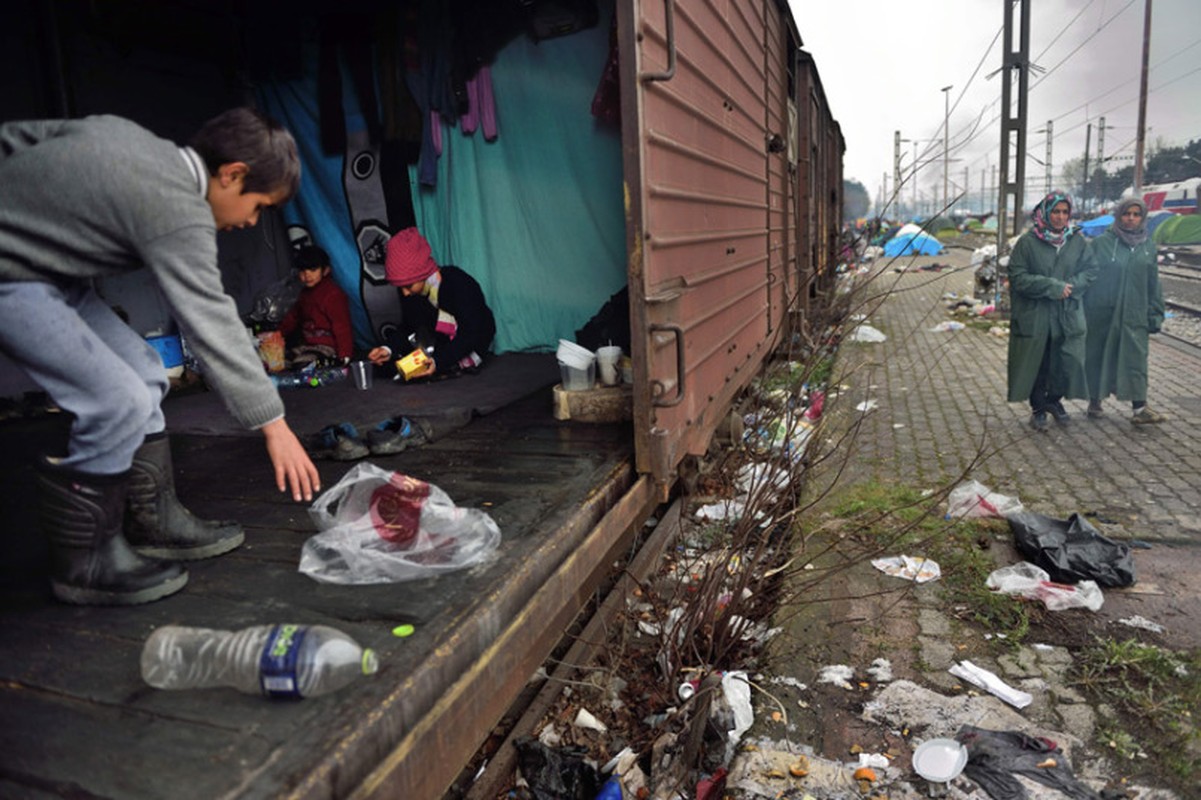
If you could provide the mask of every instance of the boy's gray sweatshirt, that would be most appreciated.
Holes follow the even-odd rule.
[[[283,403],[256,353],[232,299],[224,292],[217,264],[216,225],[207,198],[208,176],[195,152],[172,143],[127,120],[109,115],[81,119],[0,123],[0,281],[80,282],[125,273],[146,266],[152,273],[174,317],[205,369],[206,377],[237,421],[248,428],[257,428],[284,415]]]

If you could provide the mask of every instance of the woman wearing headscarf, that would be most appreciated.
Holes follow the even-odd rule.
[[[414,226],[400,231],[389,239],[386,250],[385,275],[387,281],[398,288],[401,296],[402,321],[400,326],[388,332],[386,344],[372,348],[367,358],[377,366],[402,357],[417,346],[429,352],[428,364],[420,371],[405,376],[411,378],[435,375],[448,376],[476,370],[489,350],[496,331],[494,316],[477,281],[457,266],[436,264],[429,243]]]
[[[1164,304],[1158,274],[1156,249],[1146,227],[1146,205],[1139,199],[1130,198],[1121,202],[1116,210],[1114,223],[1090,245],[1090,259],[1097,267],[1097,275],[1084,300],[1087,324],[1086,363],[1089,397],[1088,417],[1102,417],[1102,400],[1111,394],[1133,405],[1133,424],[1153,424],[1165,421],[1166,417],[1147,406],[1149,334],[1159,332],[1164,319]]]
[[[1028,401],[1032,411],[1030,425],[1040,432],[1047,430],[1047,413],[1063,426],[1071,419],[1062,403],[1063,397],[1083,399],[1088,396],[1084,364],[1085,348],[1085,319],[1080,296],[1092,280],[1096,269],[1087,257],[1086,242],[1071,225],[1072,201],[1065,192],[1055,191],[1048,194],[1032,211],[1033,228],[1019,238],[1009,258],[1008,272],[1011,297],[1011,327],[1008,351],[1008,402]]]

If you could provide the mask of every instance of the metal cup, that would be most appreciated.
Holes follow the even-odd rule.
[[[354,383],[356,389],[371,389],[373,381],[373,376],[372,363],[365,361],[355,361],[350,364],[350,370],[353,377]]]

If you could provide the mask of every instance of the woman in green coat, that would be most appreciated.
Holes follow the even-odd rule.
[[[1086,324],[1080,296],[1091,281],[1096,269],[1087,258],[1087,247],[1082,235],[1070,225],[1072,202],[1066,193],[1056,191],[1047,195],[1032,211],[1033,228],[1019,239],[1010,255],[1008,269],[1011,298],[1011,321],[1008,351],[1008,402],[1028,401],[1032,411],[1030,423],[1037,431],[1046,431],[1049,412],[1060,425],[1067,425],[1071,418],[1061,402],[1063,398],[1087,399],[1087,384],[1084,365]]]
[[[1149,334],[1159,332],[1164,319],[1164,304],[1158,275],[1156,250],[1145,225],[1146,207],[1140,199],[1124,200],[1118,207],[1113,225],[1090,245],[1090,258],[1098,268],[1097,277],[1083,300],[1088,328],[1086,346],[1086,368],[1090,401],[1088,417],[1102,417],[1102,400],[1113,393],[1120,400],[1133,402],[1133,424],[1153,424],[1165,421],[1166,417],[1147,406]]]

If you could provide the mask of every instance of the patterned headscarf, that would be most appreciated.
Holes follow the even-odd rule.
[[[1147,207],[1141,199],[1129,198],[1119,204],[1114,214],[1115,218],[1110,228],[1117,238],[1129,247],[1134,248],[1146,241],[1148,237],[1148,232],[1146,222]],[[1136,206],[1142,210],[1143,217],[1138,227],[1133,230],[1128,230],[1122,227],[1121,222],[1122,215],[1129,209]]]
[[[1043,241],[1056,247],[1061,247],[1074,231],[1070,221],[1064,228],[1057,231],[1050,228],[1049,217],[1051,210],[1060,202],[1067,202],[1070,217],[1074,204],[1068,193],[1056,190],[1048,194],[1034,208],[1031,215],[1034,225],[1033,232],[1036,237]]]

